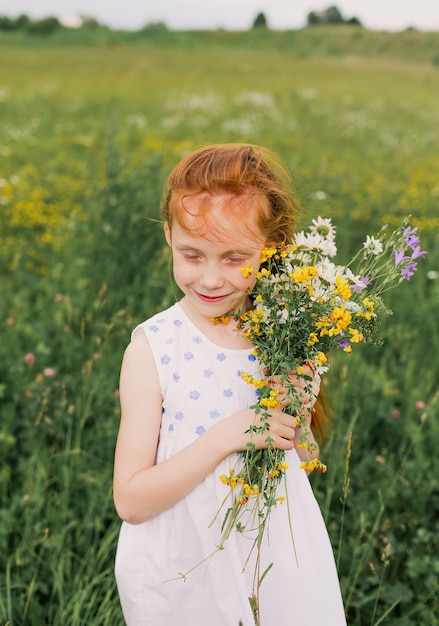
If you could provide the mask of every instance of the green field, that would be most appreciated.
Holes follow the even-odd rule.
[[[175,299],[159,219],[160,196],[167,173],[186,151],[210,142],[243,141],[262,144],[278,153],[293,172],[296,190],[306,213],[304,224],[317,215],[334,218],[341,262],[346,262],[368,234],[378,231],[385,222],[395,227],[409,213],[429,253],[416,275],[385,298],[393,314],[382,327],[383,347],[363,346],[351,355],[337,355],[328,378],[334,422],[321,454],[329,473],[311,477],[333,542],[350,626],[435,626],[439,613],[439,463],[436,450],[439,439],[439,209],[439,33],[369,33],[360,28],[315,28],[291,33],[110,33],[65,33],[48,38],[0,35],[0,327],[0,626],[123,625],[112,573],[119,523],[111,501],[112,459],[119,418],[117,390],[120,361],[133,326]],[[316,600],[321,575],[316,571]]]

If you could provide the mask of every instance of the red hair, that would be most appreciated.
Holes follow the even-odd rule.
[[[257,226],[264,236],[266,242],[274,245],[278,245],[290,240],[295,230],[297,218],[300,212],[299,206],[290,189],[290,177],[284,167],[273,154],[263,148],[249,144],[218,144],[201,148],[185,156],[169,175],[162,203],[162,211],[165,219],[171,228],[174,220],[184,227],[184,198],[189,195],[204,194],[210,196],[221,193],[236,197],[249,197],[257,202],[240,203],[241,211],[247,210],[249,204],[257,209]]]

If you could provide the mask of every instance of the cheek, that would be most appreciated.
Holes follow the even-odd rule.
[[[255,273],[259,269],[253,265],[253,273],[247,277],[242,274],[241,268],[235,272],[234,279],[235,285],[243,291],[250,291],[254,286],[256,282],[256,278]]]
[[[250,291],[254,286],[256,282],[256,278],[253,274],[247,278],[242,277],[242,280],[243,290],[248,291]]]
[[[173,268],[173,273],[175,282],[180,285],[188,284],[197,280],[200,274],[200,270],[199,266],[195,264],[187,263],[181,260],[176,261],[174,257]]]

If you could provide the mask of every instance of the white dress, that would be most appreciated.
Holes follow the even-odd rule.
[[[153,519],[138,525],[122,523],[116,557],[116,578],[123,611],[127,626],[255,626],[248,598],[251,594],[255,568],[254,558],[244,567],[252,542],[245,536],[233,531],[223,550],[213,554],[221,536],[220,528],[226,508],[222,510],[214,524],[210,525],[230,489],[218,479],[237,465],[238,454],[227,458],[186,497]],[[256,403],[255,389],[241,378],[242,371],[258,376],[258,364],[250,350],[227,349],[213,343],[196,328],[178,303],[137,327],[145,332],[152,348],[161,384],[163,399],[163,413],[157,457],[159,463],[177,453],[219,420]],[[346,624],[337,573],[326,528],[305,471],[299,468],[299,459],[295,449],[287,452],[289,468],[286,472],[293,539],[286,504],[276,506],[272,512],[261,550],[261,572],[273,562],[260,587],[261,626],[342,626]]]

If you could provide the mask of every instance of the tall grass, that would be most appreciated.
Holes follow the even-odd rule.
[[[439,612],[438,465],[435,448],[438,435],[439,332],[436,313],[439,303],[437,142],[439,78],[436,67],[363,59],[299,59],[283,49],[220,48],[219,42],[202,53],[173,46],[59,47],[30,48],[3,45],[0,72],[0,102],[5,122],[0,129],[1,342],[0,347],[0,555],[0,622],[11,626],[43,624],[123,624],[112,571],[119,524],[111,500],[112,459],[119,418],[117,391],[120,362],[132,326],[175,299],[159,220],[160,194],[167,172],[186,150],[211,141],[251,141],[264,144],[279,153],[294,171],[296,188],[309,217],[332,216],[337,227],[341,261],[347,261],[364,237],[386,222],[394,225],[410,212],[429,253],[417,276],[390,294],[387,303],[394,313],[382,328],[382,348],[366,346],[350,356],[336,356],[328,381],[333,409],[333,429],[322,450],[329,472],[312,480],[327,523],[337,560],[350,625],[433,626]]]

